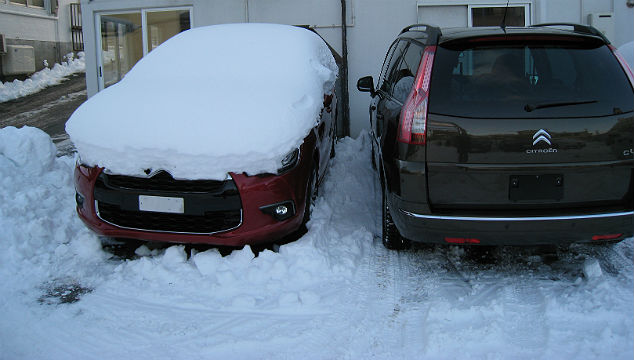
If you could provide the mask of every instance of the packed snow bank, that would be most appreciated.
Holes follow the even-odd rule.
[[[0,83],[0,103],[26,96],[40,91],[47,87],[59,84],[67,77],[76,73],[85,71],[85,61],[83,52],[79,52],[76,59],[73,53],[70,53],[65,56],[66,61],[60,64],[56,64],[51,68],[45,63],[47,67],[35,73],[29,78],[23,81],[17,79],[12,82]]]
[[[56,154],[56,148],[50,140],[50,137],[40,129],[32,127],[24,127],[20,129],[11,126],[3,128],[0,132],[0,169],[26,172],[35,175],[41,175],[49,171],[53,164]]]
[[[143,246],[137,249],[138,258],[121,259],[102,250],[98,238],[86,229],[75,214],[72,179],[73,158],[52,158],[50,141],[37,129],[0,128],[0,149],[0,320],[0,358],[5,359],[311,359],[632,359],[634,355],[634,244],[631,238],[613,246],[576,245],[557,254],[537,254],[528,249],[501,247],[485,262],[464,248],[439,246],[398,252],[384,250],[380,238],[380,190],[370,163],[370,137],[340,140],[328,176],[321,187],[307,232],[300,240],[281,247],[279,253],[264,251],[256,258],[248,247],[223,258],[216,249],[189,253],[183,245],[158,250]]]
[[[84,163],[103,166],[117,173],[142,176],[145,169],[165,169],[178,178],[211,178],[224,179],[229,171],[250,173],[275,172],[286,154],[299,146],[319,117],[324,94],[332,91],[337,73],[337,66],[328,47],[318,35],[305,29],[290,26],[269,24],[231,24],[194,28],[171,38],[138,62],[122,81],[100,92],[77,109],[65,126]]]

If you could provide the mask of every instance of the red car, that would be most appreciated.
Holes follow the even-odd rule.
[[[288,167],[279,174],[265,174],[253,176],[231,173],[227,180],[175,180],[166,172],[162,171],[144,178],[110,174],[102,168],[77,165],[74,176],[76,190],[77,212],[86,225],[97,233],[105,236],[182,243],[200,243],[233,246],[270,242],[295,232],[309,219],[309,205],[316,195],[319,182],[324,176],[332,152],[334,137],[332,110],[325,113],[319,126],[315,128],[289,160]],[[143,199],[182,199],[185,205],[182,214],[176,210],[146,211],[140,208]],[[330,109],[335,105],[333,99]]]
[[[312,129],[303,140],[297,139],[301,145],[287,154],[276,173],[247,174],[243,171],[229,172],[224,180],[176,179],[167,171],[159,168],[146,170],[144,176],[116,173],[98,164],[86,165],[79,160],[74,173],[78,215],[91,230],[105,236],[177,243],[191,243],[236,246],[272,242],[297,231],[308,221],[310,214],[310,205],[317,193],[318,186],[328,168],[329,160],[334,154],[334,144],[336,136],[337,100],[334,89],[326,92],[320,115]],[[340,58],[333,53],[335,59]]]

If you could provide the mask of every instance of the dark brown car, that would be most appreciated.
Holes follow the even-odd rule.
[[[618,241],[632,236],[634,225],[634,91],[631,71],[606,38],[593,27],[571,24],[546,24],[528,27],[445,29],[417,24],[404,29],[389,49],[376,88],[371,77],[360,78],[357,89],[371,93],[370,116],[374,163],[381,179],[383,198],[383,242],[386,247],[396,249],[407,247],[410,242],[496,245],[500,244],[523,245]]]

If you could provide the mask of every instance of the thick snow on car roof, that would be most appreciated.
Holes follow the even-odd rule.
[[[291,26],[271,24],[225,24],[191,29],[170,39],[141,59],[120,82],[101,91],[77,109],[66,124],[66,129],[85,164],[107,167],[112,172],[130,175],[142,175],[145,169],[165,169],[176,178],[204,178],[223,179],[229,171],[253,174],[276,171],[285,155],[300,145],[319,118],[324,94],[332,91],[338,70],[329,48],[319,36],[308,30]]]
[[[633,71],[634,69],[634,41],[631,41],[627,43],[622,45],[618,48],[619,53],[621,54],[628,64]]]

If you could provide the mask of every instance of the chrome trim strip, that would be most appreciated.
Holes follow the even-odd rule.
[[[551,169],[569,169],[595,167],[605,166],[622,167],[628,167],[634,165],[634,159],[624,159],[622,160],[591,162],[569,163],[557,163],[541,164],[537,163],[517,164],[478,164],[456,163],[451,163],[441,162],[433,163],[434,166],[448,167],[465,169],[488,170],[498,170],[521,169],[530,169],[532,170],[536,168]]]
[[[634,216],[634,211],[601,214],[581,215],[559,216],[529,217],[480,217],[458,216],[451,216],[429,215],[417,214],[406,211],[402,209],[398,209],[404,214],[411,217],[423,219],[440,220],[476,221],[546,221],[569,220],[601,218],[628,216]]]
[[[97,200],[94,201],[95,210],[97,217],[102,221],[110,225],[115,226],[121,229],[137,231],[151,232],[156,233],[180,234],[201,235],[211,235],[223,232],[234,230],[240,227],[243,223],[243,211],[244,210],[240,209],[240,221],[238,225],[234,227],[222,230],[211,232],[198,233],[196,232],[183,232],[171,231],[159,230],[143,229],[127,227],[122,226],[108,221],[102,218],[100,214]]]

